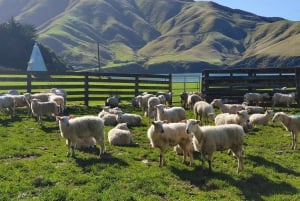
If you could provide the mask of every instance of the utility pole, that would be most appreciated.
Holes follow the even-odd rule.
[[[98,57],[98,70],[100,73],[101,68],[100,63],[100,47],[99,49],[100,42],[97,42],[97,51],[98,55],[97,53]]]

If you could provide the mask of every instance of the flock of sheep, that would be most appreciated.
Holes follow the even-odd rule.
[[[213,152],[218,151],[229,150],[236,158],[238,162],[237,172],[243,171],[243,148],[245,132],[247,132],[257,125],[267,125],[271,119],[275,122],[282,122],[283,126],[292,133],[292,149],[297,149],[297,134],[300,130],[300,118],[281,112],[273,113],[273,110],[266,110],[258,105],[271,97],[267,94],[263,93],[246,93],[244,96],[244,102],[240,104],[226,104],[220,99],[215,99],[210,103],[206,102],[204,96],[200,93],[189,93],[183,92],[180,96],[182,106],[171,106],[170,104],[172,97],[171,93],[160,92],[155,94],[144,93],[133,98],[132,105],[139,108],[149,120],[149,127],[147,131],[147,136],[150,142],[151,146],[160,149],[160,158],[159,165],[162,166],[165,162],[165,153],[171,145],[177,153],[183,155],[183,162],[186,162],[186,157],[190,158],[190,165],[194,165],[193,151],[197,151],[201,153],[202,166],[205,163],[206,154],[210,170],[212,170],[212,164]],[[16,114],[16,107],[26,107],[29,115],[33,115],[37,117],[37,121],[42,125],[42,117],[46,115],[55,115],[58,122],[60,132],[62,137],[66,139],[66,143],[68,147],[68,156],[75,156],[75,148],[92,147],[98,143],[100,146],[100,156],[105,153],[105,135],[104,130],[105,126],[114,126],[108,133],[107,137],[110,144],[118,146],[123,145],[130,145],[134,144],[131,133],[129,128],[133,126],[142,126],[142,116],[136,114],[123,112],[119,106],[120,96],[115,96],[109,97],[106,101],[104,106],[97,116],[88,115],[79,117],[66,116],[62,116],[66,107],[67,94],[65,90],[53,88],[48,92],[31,94],[27,93],[20,95],[17,91],[13,90],[0,96],[0,109],[8,109],[13,118]],[[295,94],[274,93],[272,97],[272,108],[279,104],[284,104],[289,108],[291,104],[295,101]],[[186,110],[192,110],[196,119],[186,119]],[[215,108],[219,108],[220,114],[215,114]]]

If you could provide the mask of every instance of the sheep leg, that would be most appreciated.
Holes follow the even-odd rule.
[[[244,167],[243,166],[243,148],[241,147],[238,148],[233,150],[232,151],[236,157],[238,161],[238,166],[237,171],[238,173],[242,171]]]
[[[297,133],[292,132],[291,134],[292,138],[292,144],[291,148],[294,149],[296,149],[297,145]]]
[[[209,172],[212,172],[212,153],[210,154],[208,154],[208,160],[209,168]]]
[[[100,150],[99,157],[101,157],[101,154],[102,156],[105,152],[105,147],[104,140],[103,139],[99,139],[98,142],[100,146]]]
[[[161,150],[160,155],[160,160],[159,167],[162,167],[164,165],[165,161],[164,150]]]

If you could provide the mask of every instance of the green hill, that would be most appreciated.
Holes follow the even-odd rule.
[[[63,57],[66,62],[74,67],[87,69],[98,66],[97,47],[99,43],[101,66],[111,70],[124,71],[132,70],[154,72],[187,72],[200,71],[204,68],[237,67],[284,67],[300,65],[299,45],[300,41],[300,22],[293,22],[280,18],[259,16],[243,11],[222,6],[212,2],[198,2],[178,0],[161,0],[157,1],[139,0],[118,1],[114,0],[29,0],[20,3],[16,0],[0,0],[0,20],[4,20],[12,16],[19,21],[32,24],[37,27],[39,35],[39,42],[49,47],[57,54]]]

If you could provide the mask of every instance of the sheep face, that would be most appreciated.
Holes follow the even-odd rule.
[[[123,130],[129,130],[127,124],[128,123],[120,123],[114,128],[117,128]]]
[[[285,116],[287,115],[283,112],[279,112],[275,113],[275,114],[272,120],[274,122],[284,121],[283,120],[284,116]]]
[[[166,122],[164,121],[152,121],[152,125],[154,125],[154,128],[155,132],[163,134],[161,133],[164,133],[163,124],[164,123]]]
[[[71,116],[56,116],[56,120],[60,122],[62,122],[60,123],[68,127],[69,125],[69,120],[73,117]]]
[[[196,128],[197,128],[196,125],[197,127],[200,123],[200,121],[198,120],[193,119],[189,119],[187,122],[186,127],[186,133],[194,133]]]

